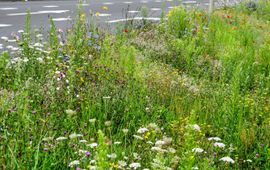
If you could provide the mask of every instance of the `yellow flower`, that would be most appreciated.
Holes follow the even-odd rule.
[[[144,134],[144,139],[148,139],[151,133],[149,131]]]
[[[80,78],[81,82],[85,82],[84,81],[83,77]]]
[[[95,16],[96,14],[96,16],[100,16],[100,12],[96,12]]]
[[[173,12],[173,10],[170,10],[167,15],[167,17],[171,17]]]
[[[102,9],[104,10],[108,10],[110,9],[106,6],[103,6]]]

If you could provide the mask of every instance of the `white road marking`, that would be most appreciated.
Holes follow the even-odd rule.
[[[147,18],[139,17],[135,17],[133,18],[120,19],[107,21],[105,22],[110,23],[114,23],[123,22],[135,20],[143,20],[143,19],[147,20],[156,21],[160,21],[160,18],[151,17]]]
[[[48,5],[46,6],[42,6],[45,8],[56,8],[60,6],[52,5]]]
[[[51,20],[56,21],[69,21],[73,19],[69,18],[54,18]]]
[[[107,17],[111,16],[111,14],[105,13],[100,13],[95,15],[98,17]]]
[[[139,11],[128,11],[128,13],[133,13],[131,14],[138,13],[139,13]]]
[[[196,1],[184,1],[181,3],[186,4],[196,4],[198,2]]]
[[[148,3],[148,1],[144,0],[142,0],[141,3]]]
[[[0,10],[6,11],[9,10],[17,10],[19,8],[7,7],[2,7],[4,8],[0,8]]]
[[[109,2],[104,2],[103,5],[113,5],[115,3]]]
[[[3,27],[9,27],[13,25],[9,24],[0,24],[0,28]]]
[[[31,15],[44,14],[59,14],[68,12],[70,10],[51,10],[47,11],[44,11],[30,12]],[[7,16],[20,16],[27,15],[27,13],[10,13],[12,14],[7,14]]]
[[[126,4],[132,4],[134,2],[127,1],[122,3]]]
[[[149,10],[154,11],[160,11],[162,9],[160,8],[152,8]]]

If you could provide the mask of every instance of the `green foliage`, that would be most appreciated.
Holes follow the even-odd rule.
[[[87,25],[87,14],[83,12],[80,5],[76,22],[73,27],[65,32],[57,29],[51,18],[50,21],[51,27],[48,37],[41,38],[38,30],[33,35],[30,26],[30,14],[26,16],[25,28],[22,38],[18,40],[19,49],[11,54],[9,50],[0,55],[0,147],[0,169],[128,169],[224,169],[269,169],[270,121],[270,40],[270,27],[267,16],[268,7],[259,6],[264,2],[260,1],[249,11],[243,10],[243,6],[217,10],[210,16],[202,11],[196,10],[188,11],[182,7],[177,7],[168,12],[168,20],[164,17],[161,23],[155,24],[147,22],[148,27],[134,28],[132,24],[124,32],[120,31],[115,35],[104,32],[93,24]]]

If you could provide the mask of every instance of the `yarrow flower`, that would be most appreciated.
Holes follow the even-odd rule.
[[[123,167],[127,166],[127,163],[125,161],[119,160],[121,161],[118,161],[119,166]]]
[[[143,140],[143,138],[142,137],[137,135],[133,135],[134,138],[141,140]]]
[[[76,165],[79,165],[81,163],[77,160],[75,160],[69,163],[69,167],[72,167]]]
[[[200,148],[194,148],[193,147],[192,152],[198,153],[202,153],[204,150]]]
[[[227,156],[220,159],[220,160],[225,162],[234,164],[235,162],[233,159]]]
[[[141,166],[141,164],[139,163],[131,163],[129,166],[130,168],[135,169],[142,167]]]
[[[195,124],[191,126],[193,127],[192,128],[197,131],[200,131],[200,126],[196,124]]]
[[[214,140],[215,141],[220,141],[222,140],[218,137],[209,137],[208,140],[210,141]]]
[[[94,148],[98,146],[98,144],[97,143],[94,143],[86,145],[92,148]]]
[[[138,129],[137,133],[142,134],[148,131],[148,129],[146,128],[141,128],[139,129]]]
[[[214,145],[215,147],[224,148],[225,146],[225,144],[220,142],[215,142]]]
[[[74,133],[68,136],[70,137],[68,138],[72,139],[84,136],[82,134],[78,134]]]

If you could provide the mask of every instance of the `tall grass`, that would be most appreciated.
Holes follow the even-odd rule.
[[[31,17],[27,15],[25,29],[18,43],[20,50],[13,54],[8,51],[0,54],[0,114],[1,126],[0,133],[1,169],[162,169],[270,169],[269,159],[270,95],[270,56],[269,25],[266,12],[269,8],[262,6],[254,11],[249,11],[249,6],[241,5],[234,8],[216,10],[210,17],[203,11],[196,10],[188,11],[180,7],[172,9],[160,24],[143,23],[142,29],[129,28],[114,35],[105,32],[86,23],[87,15],[79,9],[75,25],[66,32],[58,30],[51,19],[48,38],[41,39],[42,35],[33,35],[30,26]]]

